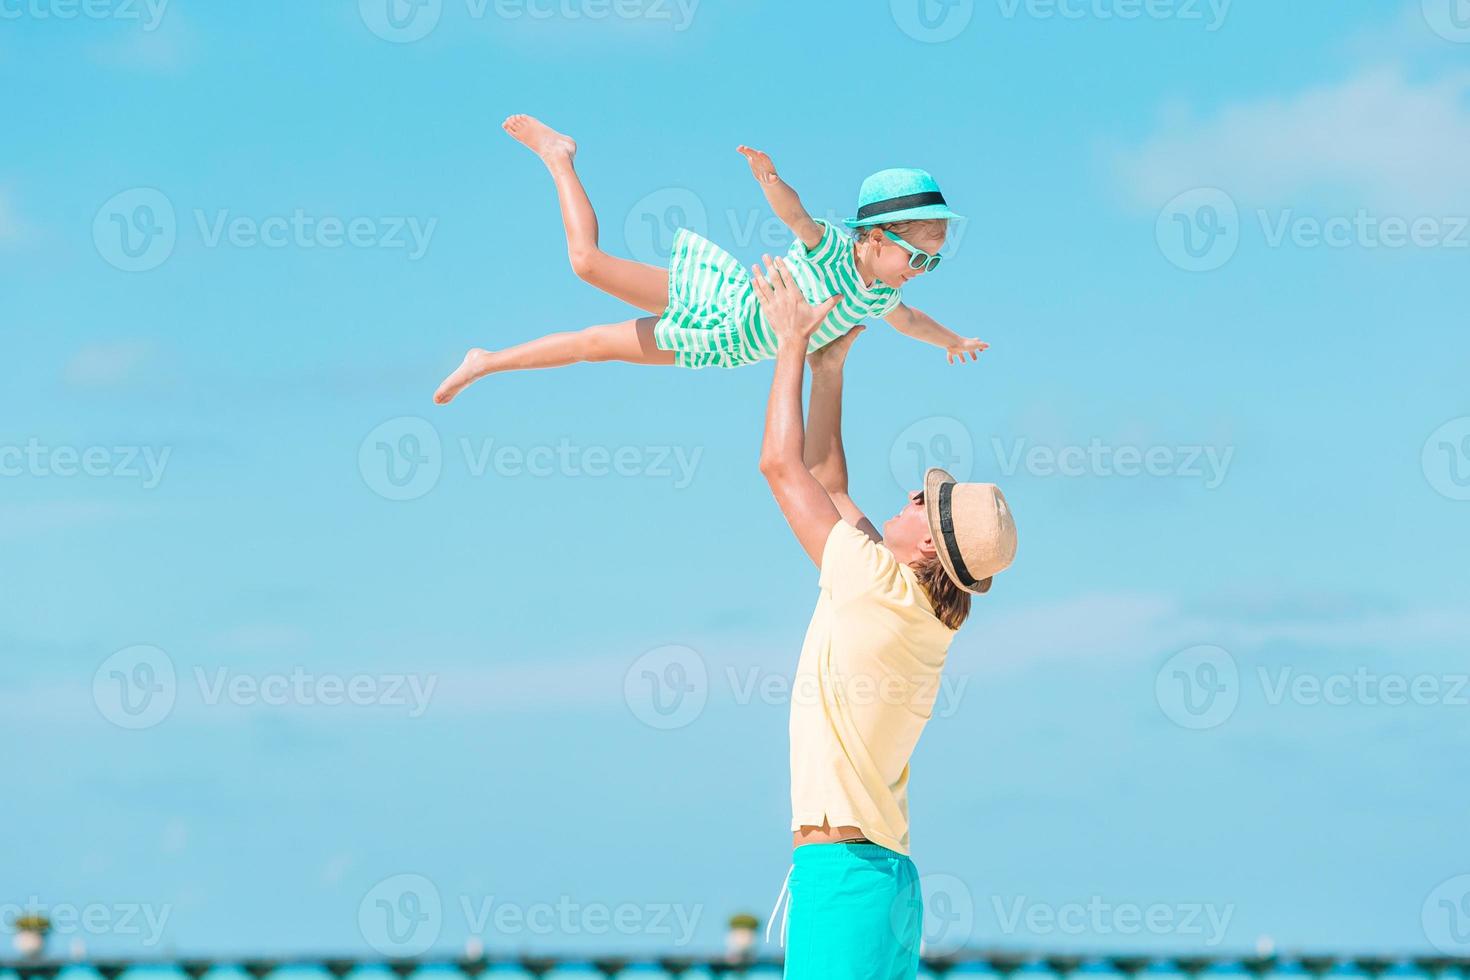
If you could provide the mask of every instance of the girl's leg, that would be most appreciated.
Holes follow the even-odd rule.
[[[654,342],[653,330],[657,317],[644,317],[618,323],[589,327],[583,330],[550,334],[532,341],[497,351],[474,348],[466,355],[461,365],[441,385],[433,398],[438,404],[446,404],[470,384],[489,374],[510,371],[558,367],[580,362],[613,361],[654,365],[674,365],[675,352],[659,349]]]
[[[513,115],[502,124],[506,132],[536,153],[549,170],[556,188],[566,234],[568,254],[573,269],[581,279],[626,302],[655,314],[662,313],[667,305],[668,274],[665,269],[609,255],[598,247],[599,228],[595,212],[574,169],[575,141],[528,115]]]

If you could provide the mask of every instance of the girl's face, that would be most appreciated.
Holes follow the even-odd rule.
[[[868,232],[869,272],[890,288],[899,289],[912,279],[925,273],[921,270],[910,267],[911,253],[901,245],[893,241],[880,231]],[[946,228],[943,222],[926,222],[906,227],[901,225],[890,230],[910,245],[932,255],[939,252],[946,239]]]

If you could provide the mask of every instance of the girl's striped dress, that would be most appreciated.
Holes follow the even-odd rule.
[[[749,271],[733,256],[686,228],[676,234],[669,265],[668,308],[653,328],[657,347],[676,352],[676,364],[687,368],[736,367],[776,357],[777,337],[760,310]],[[793,278],[808,302],[816,305],[837,292],[845,296],[810,340],[809,352],[821,348],[870,317],[883,317],[900,303],[900,292],[879,282],[864,286],[855,264],[851,240],[831,223],[819,220],[824,235],[816,248],[809,251],[798,238],[784,257]]]

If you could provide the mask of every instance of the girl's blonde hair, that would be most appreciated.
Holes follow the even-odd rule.
[[[923,237],[924,233],[937,234],[941,240],[947,237],[948,219],[932,218],[893,222],[866,226],[855,229],[855,238],[858,243],[863,243],[887,231],[891,231],[912,244],[912,236]]]

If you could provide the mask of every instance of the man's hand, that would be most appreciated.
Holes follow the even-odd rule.
[[[804,353],[810,339],[831,311],[842,299],[841,294],[830,297],[817,307],[809,305],[793,281],[783,260],[765,255],[765,272],[758,266],[753,267],[753,285],[761,308],[776,334],[780,345],[799,345]]]
[[[860,325],[830,343],[809,354],[807,358],[809,366],[814,375],[820,372],[841,372],[853,342],[866,327]]]
[[[760,183],[765,184],[774,183],[779,179],[773,163],[766,153],[741,144],[736,151],[745,157],[756,180]]]
[[[976,338],[960,338],[958,342],[946,344],[947,362],[953,364],[957,362],[964,363],[967,353],[971,360],[978,360],[979,353],[988,349],[989,344]]]

